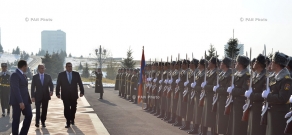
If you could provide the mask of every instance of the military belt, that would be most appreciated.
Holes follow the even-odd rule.
[[[0,86],[6,87],[10,87],[10,84],[1,84]]]

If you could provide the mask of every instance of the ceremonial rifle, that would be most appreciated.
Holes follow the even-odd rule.
[[[212,112],[216,112],[217,110],[217,104],[218,98],[218,94],[216,91],[213,98],[212,108]],[[219,69],[218,69],[217,69],[216,73],[217,77],[216,75],[216,79],[217,83],[216,81],[216,86],[219,86]],[[220,62],[217,61],[218,60],[217,55],[217,50],[216,52],[216,57],[217,59],[216,60],[216,64],[217,68],[219,68],[219,64],[218,63]]]
[[[231,111],[232,101],[233,103],[233,97],[231,93],[229,93],[229,95],[226,101],[225,112],[224,110],[224,115],[229,115]],[[232,73],[231,84],[230,88],[231,87],[235,84],[233,84],[234,82],[234,67],[235,69],[234,64],[234,52],[232,52]]]
[[[184,85],[183,99],[184,102],[187,102],[188,100],[188,92],[189,94],[188,89],[188,85],[186,85],[185,87]],[[185,70],[186,74],[186,82],[190,81],[189,80],[189,73],[188,68]],[[186,53],[186,60],[188,60],[187,55]]]
[[[162,93],[161,91],[163,86],[162,83],[163,85],[162,81],[159,86],[158,95],[159,96],[161,97],[162,96],[161,92]],[[160,68],[160,80],[163,81],[163,72],[161,71],[163,71],[163,67],[159,67],[162,68],[161,70]],[[162,57],[161,59],[161,65],[162,63]]]
[[[179,97],[179,89],[180,91],[179,87],[179,83],[177,83],[174,94],[174,99],[178,99]],[[180,82],[181,76],[181,65],[179,65],[180,69],[178,71],[178,79]],[[180,59],[180,54],[178,54],[178,62]]]
[[[167,97],[170,98],[171,98],[171,89],[172,87],[170,83],[168,89],[167,93]],[[171,72],[170,70],[170,75],[172,82],[173,80],[173,76],[172,78],[173,74],[173,68]],[[172,55],[171,57],[171,63],[172,61]]]
[[[251,105],[250,104],[250,98],[247,98],[246,101],[245,107],[246,106],[243,111],[242,121],[248,121],[249,114]],[[252,91],[252,81],[253,75],[252,66],[254,66],[250,64],[250,79],[249,82],[250,80],[249,85],[249,91],[251,89]],[[251,58],[252,50],[250,47],[250,62],[251,64]]]
[[[265,98],[263,103],[261,116],[261,120],[260,124],[262,125],[266,125],[267,123],[267,111],[269,107],[269,105],[266,98]],[[270,89],[269,88],[269,74],[268,70],[269,66],[268,67],[268,62],[266,59],[266,90]],[[264,46],[265,56],[266,58],[266,46]]]
[[[204,103],[205,95],[206,97],[205,91],[203,88],[200,95],[199,106],[203,107]],[[205,67],[205,69],[204,73],[205,71],[204,76],[204,82],[207,83],[206,81],[207,67],[207,62],[204,63]],[[205,61],[206,59],[206,50],[205,52]]]
[[[167,96],[167,94],[168,84],[167,86],[168,82],[168,76],[169,78],[168,74],[169,74],[167,70],[164,72],[166,72],[166,76],[167,75],[165,80],[163,81],[166,81],[167,79],[167,83],[166,82],[164,88],[163,92],[163,96]],[[168,56],[167,58],[167,64],[168,62]],[[169,65],[164,65],[167,66]]]

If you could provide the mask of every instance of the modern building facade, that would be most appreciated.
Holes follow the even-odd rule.
[[[48,51],[50,54],[54,52],[60,52],[61,50],[66,51],[66,33],[60,30],[53,31],[49,30],[45,30],[41,32],[41,50]]]
[[[245,55],[244,52],[244,44],[238,44],[237,48],[239,49],[239,55]],[[230,46],[227,44],[225,45],[224,46],[224,50],[226,49]],[[226,52],[224,51],[224,55],[226,56]]]

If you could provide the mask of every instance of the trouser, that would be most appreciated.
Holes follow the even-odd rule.
[[[23,110],[21,110],[19,105],[17,103],[16,105],[12,105],[13,109],[13,111],[12,118],[13,116],[12,125],[12,135],[18,135],[20,119],[21,113],[25,116],[24,121],[23,119],[23,124],[20,132],[19,135],[27,135],[29,130],[32,118],[32,114],[31,105],[29,104],[30,105],[25,105],[25,109]]]
[[[75,117],[76,109],[77,105],[77,101],[76,99],[74,100],[71,99],[67,100],[63,100],[64,108],[64,115],[66,119],[67,123],[67,125],[70,125],[70,121],[74,121]]]
[[[44,123],[46,120],[47,112],[48,104],[49,100],[40,100],[42,101],[35,102],[36,112],[36,125],[37,123],[38,125],[40,118],[42,123]],[[42,105],[42,113],[40,116],[40,105]]]
[[[101,91],[100,95],[100,98],[103,98],[103,93]]]

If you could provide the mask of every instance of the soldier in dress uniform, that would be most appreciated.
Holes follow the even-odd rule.
[[[248,123],[247,135],[265,135],[266,127],[266,125],[260,125],[261,118],[260,116],[261,114],[262,104],[264,100],[261,95],[261,94],[266,87],[266,69],[265,69],[267,65],[266,60],[267,58],[261,54],[259,54],[256,59],[254,63],[253,67],[253,69],[256,74],[252,81],[252,89],[247,90],[245,93],[245,97],[247,97],[247,100],[250,100],[250,109]],[[247,106],[245,104],[244,108],[249,106]]]
[[[150,113],[152,114],[156,113],[155,98],[155,93],[154,93],[156,89],[156,87],[158,87],[156,84],[157,80],[156,77],[156,73],[158,68],[158,64],[157,62],[153,62],[152,67],[151,76],[152,74],[150,81],[152,85],[151,84],[151,88],[149,92],[150,98],[150,104],[152,109]]]
[[[291,88],[292,82],[289,71],[286,67],[289,61],[288,56],[283,53],[277,52],[273,55],[272,59],[272,63],[271,67],[274,72],[274,74],[269,77],[269,86],[268,90],[264,90],[262,93],[262,97],[265,99],[269,106],[269,108],[266,113],[267,113],[267,120],[266,135],[287,135],[283,133],[286,125],[287,116],[286,118],[285,114],[290,111],[289,110],[290,105],[288,100],[291,94]]]
[[[130,68],[127,68],[126,78],[124,79],[126,79],[125,82],[125,97],[124,97],[127,101],[129,99],[128,90],[129,92],[128,88],[129,90],[129,84],[130,72]]]
[[[115,89],[113,90],[119,90],[119,81],[120,69],[118,69],[118,72],[116,76],[115,85]],[[120,93],[119,94],[120,96]]]
[[[217,73],[216,73],[218,69],[217,70],[217,65],[219,61],[218,58],[214,57],[213,57],[209,60],[208,67],[209,71],[207,72],[206,77],[206,82],[202,82],[201,86],[205,92],[205,96],[203,108],[202,125],[203,126],[202,131],[202,135],[206,135],[207,133],[207,128],[210,127],[211,127],[211,131],[212,135],[216,134],[215,133],[215,124],[214,120],[216,119],[216,113],[212,112],[212,108],[213,98],[214,94],[213,87],[217,85]]]
[[[120,86],[121,94],[121,98],[124,98],[125,96],[125,92],[126,86],[125,88],[126,78],[126,70],[127,69],[123,68],[120,80]]]
[[[131,68],[129,69],[129,73],[127,85],[127,99],[130,103],[132,99],[131,94],[131,79],[133,75],[133,70],[135,69]]]
[[[176,63],[175,61],[172,61],[169,67],[168,77],[166,81],[167,85],[166,100],[167,101],[166,104],[166,118],[165,116],[163,120],[168,121],[166,122],[171,121],[172,121],[172,119],[176,120],[175,119],[174,117],[176,117],[172,115],[171,108],[171,93],[172,87],[171,83],[173,79],[172,76],[173,76],[173,72],[175,69],[174,67]]]
[[[95,72],[96,77],[95,88],[95,93],[100,93],[100,98],[98,99],[103,99],[103,95],[104,91],[103,88],[102,79],[103,75],[100,68],[98,68],[97,72]]]
[[[194,101],[195,94],[195,90],[191,86],[192,83],[195,82],[195,78],[199,71],[198,67],[199,63],[199,60],[195,59],[191,59],[193,60],[190,63],[190,69],[188,73],[188,81],[184,84],[188,89],[187,95],[185,96],[188,96],[187,103],[187,111],[185,124],[186,128],[182,128],[181,130],[186,130],[189,126],[190,128],[190,122],[193,121],[193,123],[192,127],[190,131],[187,131],[187,133],[192,134],[198,133],[196,131],[195,133],[195,128],[197,128],[194,123],[196,122],[194,121],[193,120],[194,109],[195,99]]]
[[[7,109],[7,116],[9,116],[10,112],[9,98],[10,96],[10,75],[11,75],[9,71],[7,71],[7,63],[1,63],[2,71],[0,75],[0,94],[2,111],[2,115],[4,118],[5,114],[5,109]]]
[[[145,67],[144,71],[144,75],[146,79],[144,83],[142,84],[144,84],[143,87],[144,87],[143,90],[143,98],[142,98],[144,103],[146,103],[146,107],[142,109],[144,110],[145,110],[145,111],[149,109],[150,107],[148,103],[148,91],[147,91],[149,84],[148,78],[150,77],[150,71],[149,64],[146,64]]]
[[[174,69],[172,73],[172,79],[169,80],[169,82],[171,86],[171,88],[169,92],[171,96],[170,95],[171,99],[171,103],[170,108],[172,115],[172,116],[168,122],[169,123],[174,123],[176,122],[177,124],[176,119],[176,112],[178,100],[174,98],[174,93],[176,86],[177,86],[176,81],[178,78],[179,73],[180,69],[181,61],[177,61],[174,66]]]
[[[183,60],[181,66],[180,78],[177,83],[178,87],[179,87],[177,96],[178,100],[177,111],[177,119],[178,123],[177,126],[181,126],[179,129],[183,129],[189,130],[189,124],[186,125],[186,122],[185,123],[182,127],[182,119],[184,119],[186,121],[186,115],[187,107],[187,103],[183,101],[183,97],[184,93],[187,93],[187,91],[185,91],[184,83],[187,81],[188,74],[190,61],[188,60]]]
[[[138,73],[137,75],[138,71],[137,69],[133,69],[133,74],[131,78],[131,95],[130,95],[132,100],[130,101],[136,103],[137,103],[137,93],[138,79]]]
[[[155,103],[156,113],[155,111],[154,116],[158,116],[159,115],[161,110],[160,109],[160,103],[161,105],[160,100],[161,102],[160,96],[159,94],[161,91],[159,91],[159,89],[160,86],[162,82],[161,80],[160,82],[163,71],[163,67],[164,63],[160,62],[158,64],[156,75],[155,74],[156,78],[155,77],[156,81],[155,80],[156,87],[154,92],[153,90],[153,95],[155,99]],[[158,93],[158,91],[160,92]],[[162,87],[161,88],[162,90]]]
[[[198,73],[195,78],[195,82],[192,83],[191,86],[194,90],[195,91],[195,95],[194,100],[195,100],[194,104],[193,117],[193,121],[194,127],[192,131],[188,133],[198,133],[199,126],[200,126],[202,121],[202,117],[203,107],[202,108],[199,104],[200,100],[200,94],[202,90],[202,89],[201,85],[203,81],[204,83],[204,77],[206,70],[205,72],[205,67],[207,64],[207,60],[203,59],[202,58],[199,62],[199,66],[198,67],[199,69]],[[201,130],[202,132],[202,129]]]
[[[245,91],[249,89],[249,82],[250,76],[249,71],[247,68],[250,62],[249,58],[245,56],[237,56],[236,63],[236,67],[237,71],[234,76],[234,85],[233,83],[232,87],[228,87],[227,92],[232,94],[233,99],[232,116],[232,118],[228,120],[232,120],[232,135],[246,135],[247,133],[247,122],[244,122],[242,121],[243,111],[242,107],[244,106],[246,97],[245,99],[244,95]]]
[[[228,126],[229,115],[224,115],[225,107],[228,94],[226,91],[226,90],[230,85],[231,81],[232,69],[230,68],[231,66],[232,59],[228,57],[225,57],[222,61],[220,65],[220,69],[222,70],[219,75],[219,86],[215,86],[213,89],[216,94],[218,94],[217,97],[218,95],[217,103],[214,105],[217,105],[216,114],[216,133],[219,134],[226,134]]]
[[[160,97],[160,109],[161,111],[159,116],[157,117],[160,118],[164,118],[166,116],[167,100],[166,96],[167,94],[166,95],[167,89],[167,84],[169,83],[167,83],[169,68],[170,63],[166,62],[161,65],[163,65],[163,69],[162,78],[159,82],[161,86],[161,91],[158,93]]]

